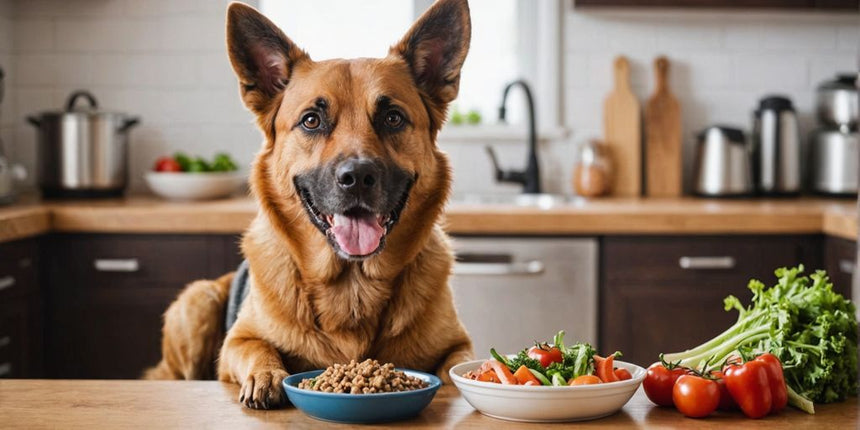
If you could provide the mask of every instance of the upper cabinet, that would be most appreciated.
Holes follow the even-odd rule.
[[[810,9],[833,10],[852,10],[856,12],[860,11],[860,0],[571,0],[577,7],[607,7],[611,6],[632,7],[665,7],[688,8],[725,8],[748,9],[752,8],[787,9]]]

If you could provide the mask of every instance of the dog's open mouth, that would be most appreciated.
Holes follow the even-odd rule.
[[[381,214],[359,205],[340,213],[329,214],[322,211],[315,205],[312,195],[306,188],[298,187],[300,197],[314,225],[325,235],[338,253],[343,257],[349,259],[362,259],[373,255],[381,251],[384,246],[386,237],[391,231],[397,222],[406,204],[412,184],[411,180],[391,211]]]

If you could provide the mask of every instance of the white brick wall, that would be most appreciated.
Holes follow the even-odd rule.
[[[572,129],[575,143],[602,135],[602,102],[611,88],[611,63],[616,55],[622,54],[631,59],[633,88],[643,105],[653,90],[653,59],[660,54],[667,55],[672,62],[670,85],[682,107],[686,173],[689,178],[695,132],[711,124],[735,124],[746,130],[751,129],[751,114],[759,98],[769,93],[782,93],[791,97],[799,114],[804,136],[816,126],[813,116],[815,89],[818,83],[833,76],[836,72],[857,70],[860,18],[857,14],[833,13],[740,11],[626,10],[567,10],[565,26],[564,96],[566,125]]]
[[[0,65],[6,69],[10,88],[4,104],[1,131],[13,156],[33,168],[35,131],[23,121],[26,115],[43,110],[60,108],[69,92],[80,87],[92,90],[104,108],[141,115],[143,124],[132,132],[132,188],[143,190],[141,175],[158,155],[181,149],[204,155],[227,149],[245,166],[250,162],[261,138],[238,100],[235,80],[225,55],[223,25],[226,0],[0,0]],[[671,85],[682,104],[684,135],[688,158],[692,151],[692,133],[712,123],[736,124],[748,129],[752,110],[761,95],[778,91],[794,98],[806,134],[811,129],[815,86],[838,71],[856,68],[860,22],[857,14],[839,14],[736,11],[621,10],[585,11],[566,7],[564,26],[563,92],[565,125],[573,131],[571,138],[542,143],[541,153],[547,190],[568,193],[575,144],[602,135],[602,104],[611,86],[611,62],[620,53],[631,58],[634,90],[644,103],[653,88],[652,60],[656,55],[665,54],[673,61]],[[526,148],[523,140],[464,142],[446,139],[441,146],[452,154],[456,193],[491,191],[518,192],[517,187],[494,185],[482,143],[493,143],[506,167],[523,168]]]
[[[236,81],[228,62],[224,45],[224,19],[227,0],[0,0],[0,65],[13,75],[3,111],[4,137],[9,143],[11,155],[32,170],[35,162],[35,130],[24,121],[27,115],[64,106],[68,93],[79,88],[92,90],[103,108],[141,116],[143,124],[131,132],[131,188],[137,191],[144,190],[142,174],[158,156],[180,150],[207,156],[219,151],[229,151],[242,166],[248,166],[261,140],[250,115],[240,103]]]

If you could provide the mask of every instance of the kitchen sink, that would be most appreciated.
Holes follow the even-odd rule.
[[[554,194],[541,193],[537,194],[467,194],[456,196],[452,199],[452,203],[457,204],[490,205],[512,205],[524,207],[533,207],[547,209],[568,204],[576,201],[579,198],[560,194]]]

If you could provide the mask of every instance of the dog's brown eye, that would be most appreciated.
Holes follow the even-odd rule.
[[[302,125],[305,129],[312,130],[319,128],[321,124],[321,120],[318,114],[314,113],[307,113],[302,119]]]
[[[386,113],[385,120],[386,125],[391,128],[398,128],[403,124],[404,120],[403,115],[399,112],[395,110],[391,110]]]

